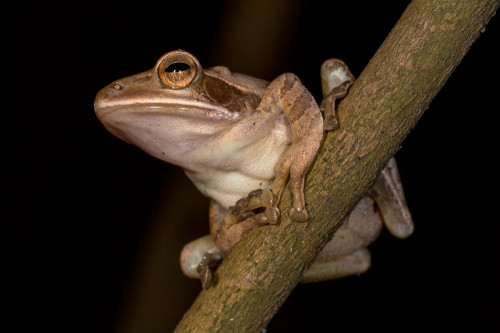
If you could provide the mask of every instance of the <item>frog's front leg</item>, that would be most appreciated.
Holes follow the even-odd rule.
[[[281,75],[269,84],[254,114],[243,122],[231,130],[233,137],[245,133],[246,138],[254,133],[258,137],[265,126],[271,126],[282,113],[287,117],[291,131],[292,143],[283,156],[277,168],[275,179],[272,186],[272,200],[266,202],[271,206],[266,209],[266,214],[274,219],[279,218],[279,212],[277,206],[280,200],[283,189],[290,175],[290,187],[293,198],[293,207],[289,214],[291,219],[297,221],[305,221],[309,218],[305,208],[304,189],[305,175],[319,148],[323,135],[323,121],[319,108],[310,92],[304,87],[296,75],[289,73]],[[267,223],[274,223],[275,221],[268,220]]]
[[[343,61],[333,58],[327,60],[322,64],[320,73],[321,73],[322,88],[324,97],[321,103],[320,108],[324,115],[324,130],[329,131],[334,130],[338,128],[338,121],[336,115],[336,101],[342,98],[347,94],[348,90],[355,80],[355,78],[350,71],[347,65]]]

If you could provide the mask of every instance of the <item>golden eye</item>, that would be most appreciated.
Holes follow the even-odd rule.
[[[171,89],[181,89],[189,85],[194,79],[197,73],[197,65],[194,59],[184,52],[175,52],[175,51],[166,55],[160,62],[158,68],[158,74],[161,81],[164,85]]]

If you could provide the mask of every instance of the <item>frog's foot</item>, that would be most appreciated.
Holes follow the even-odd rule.
[[[197,268],[197,271],[199,274],[203,289],[208,289],[212,280],[214,273],[217,268],[221,263],[224,257],[224,255],[220,252],[212,253],[207,251],[202,257],[202,259]]]
[[[237,201],[235,205],[229,208],[230,212],[234,217],[235,223],[250,219],[254,221],[256,225],[276,224],[280,215],[279,209],[276,206],[278,202],[270,189],[263,190],[259,189],[249,193],[248,196]]]

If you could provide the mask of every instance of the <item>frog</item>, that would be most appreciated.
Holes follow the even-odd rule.
[[[198,190],[210,199],[209,216],[210,234],[186,244],[181,252],[180,259],[182,272],[189,277],[201,279],[203,290],[210,286],[216,269],[222,260],[241,239],[253,229],[266,225],[278,225],[281,214],[278,206],[287,181],[292,197],[292,207],[288,213],[290,220],[303,224],[309,219],[304,192],[306,176],[321,146],[325,131],[335,130],[339,125],[336,116],[336,105],[348,92],[355,79],[345,62],[334,58],[326,60],[321,67],[321,80],[324,99],[319,104],[294,73],[283,73],[270,82],[243,74],[232,72],[224,65],[204,69],[197,58],[187,51],[175,50],[163,55],[150,70],[114,81],[99,91],[94,102],[96,116],[108,131],[120,139],[138,147],[155,158],[181,167]],[[406,238],[413,232],[413,222],[405,198],[396,162],[393,157],[383,170],[367,196],[362,199],[303,276],[302,282],[319,282],[363,273],[370,267],[371,259],[367,246],[377,238],[384,224],[395,237]]]

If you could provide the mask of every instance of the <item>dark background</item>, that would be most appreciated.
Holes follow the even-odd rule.
[[[30,326],[74,332],[171,332],[200,290],[199,282],[182,277],[177,259],[183,244],[208,232],[207,200],[201,197],[179,169],[156,160],[111,136],[95,118],[92,102],[97,91],[115,79],[150,69],[164,52],[181,48],[196,54],[203,66],[226,65],[233,70],[270,80],[284,72],[295,72],[316,97],[320,96],[319,65],[330,56],[344,59],[357,77],[400,16],[409,1],[368,2],[281,1],[253,1],[185,2],[71,2],[63,1],[17,2],[11,10],[4,12],[4,62],[1,70],[5,103],[3,111],[5,197],[6,213],[2,223],[2,251],[7,255],[1,274],[5,281],[4,301],[11,310],[4,316],[14,321],[19,332]],[[416,229],[410,238],[401,242],[385,232],[372,246],[373,266],[365,275],[325,283],[298,286],[269,325],[268,332],[289,332],[346,330],[423,331],[434,330],[484,332],[499,332],[500,304],[499,223],[497,198],[498,148],[498,17],[493,19],[396,154]]]

